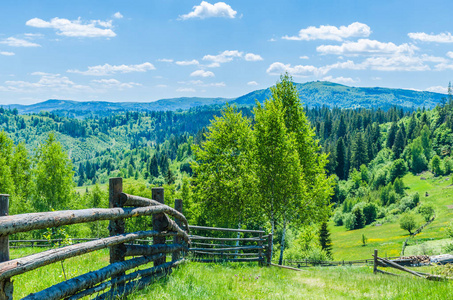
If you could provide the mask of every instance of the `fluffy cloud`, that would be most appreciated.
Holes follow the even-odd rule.
[[[188,61],[176,61],[175,64],[182,66],[196,65],[200,65],[199,64],[198,60],[192,59],[194,60]]]
[[[211,61],[215,63],[224,63],[232,61],[235,57],[238,58],[242,57],[242,55],[243,53],[236,50],[227,50],[218,55],[205,55],[203,58],[203,60]]]
[[[295,76],[300,75],[306,76],[307,75],[312,75],[318,71],[318,68],[310,65],[300,65],[292,66],[289,64],[284,64],[280,62],[273,62],[269,67],[266,72],[271,75],[279,75],[285,72],[287,72]]]
[[[347,77],[341,77],[343,76],[337,77],[328,76],[326,77],[325,77],[321,80],[328,81],[343,84],[352,84],[357,82],[357,81],[351,78]]]
[[[447,94],[448,92],[448,88],[443,86],[431,86],[426,89],[426,91],[438,93]]]
[[[133,82],[124,83],[119,81],[115,79],[102,79],[98,80],[93,80],[90,82],[100,85],[101,87],[108,88],[119,88],[117,89],[132,88],[137,86],[141,86],[141,84]]]
[[[381,42],[374,40],[364,39],[360,39],[356,42],[346,42],[341,45],[321,45],[316,48],[317,51],[323,54],[350,55],[368,54],[377,55],[385,55],[399,53],[414,53],[414,51],[418,49],[416,46],[409,44],[405,44],[397,45],[391,42],[387,43]]]
[[[453,37],[450,32],[442,33],[435,35],[437,34],[429,34],[422,32],[419,32],[415,33],[408,33],[408,35],[411,39],[426,42],[448,43],[453,43]]]
[[[104,76],[119,73],[143,72],[155,69],[154,65],[148,62],[146,62],[142,64],[132,65],[112,65],[108,64],[93,66],[89,66],[88,70],[84,71],[76,70],[67,70],[67,72],[72,73],[76,73],[84,75],[99,76]]]
[[[255,81],[251,81],[246,84],[252,86],[256,86],[259,84]]]
[[[264,59],[259,55],[251,53],[247,53],[244,57],[245,60],[248,61],[260,61]]]
[[[260,61],[264,59],[260,56],[260,55],[252,53],[246,53],[245,55],[241,52],[237,50],[226,50],[221,53],[217,55],[204,55],[203,60],[213,62],[210,64],[206,66],[209,67],[219,67],[221,63],[225,63],[233,61],[236,58],[243,59],[247,61]]]
[[[447,52],[446,56],[450,58],[453,58],[453,51],[448,51],[450,52]]]
[[[165,59],[157,59],[157,61],[162,62],[172,63],[174,60],[173,59],[169,59],[163,58]]]
[[[213,77],[215,76],[213,72],[209,71],[199,70],[197,70],[193,72],[190,75],[190,76],[195,77]]]
[[[16,54],[14,52],[2,51],[0,51],[0,55],[9,56],[13,56]]]
[[[112,16],[117,19],[122,19],[123,17],[123,15],[119,12],[117,12]]]
[[[193,11],[187,14],[179,16],[179,20],[185,20],[193,18],[198,18],[202,19],[214,17],[218,17],[229,18],[234,19],[237,13],[237,12],[231,8],[231,6],[223,2],[218,2],[214,4],[211,4],[205,1],[202,1],[201,4],[193,7]]]
[[[4,86],[2,90],[17,92],[28,92],[33,93],[33,92],[45,90],[46,91],[82,91],[91,90],[90,86],[79,85],[75,83],[65,76],[61,76],[60,74],[52,74],[40,72],[36,72],[31,75],[40,76],[42,77],[36,82],[22,81],[6,81]]]
[[[180,92],[185,92],[185,93],[189,92],[192,93],[197,91],[193,88],[179,88],[175,91]]]
[[[112,20],[108,21],[92,20],[87,22],[83,22],[80,18],[76,20],[70,20],[56,17],[50,20],[49,22],[38,18],[34,18],[27,21],[26,25],[33,27],[40,28],[51,28],[57,30],[57,34],[70,37],[115,37],[116,33],[112,29]]]
[[[418,57],[403,55],[396,55],[398,56],[386,57],[374,57],[366,59],[361,65],[365,67],[373,70],[386,71],[425,71],[430,70],[430,67],[424,63],[422,59]]]
[[[307,56],[301,56],[298,58],[303,59],[309,59],[309,57]]]
[[[0,41],[0,44],[5,44],[12,47],[40,47],[40,45],[29,41],[12,37],[10,37]]]
[[[335,26],[322,25],[319,27],[310,26],[310,27],[300,30],[298,36],[284,36],[283,39],[290,40],[306,40],[306,41],[319,39],[324,40],[330,40],[341,41],[344,39],[352,37],[368,37],[371,33],[370,27],[364,23],[355,22],[347,26],[340,26],[339,28]]]

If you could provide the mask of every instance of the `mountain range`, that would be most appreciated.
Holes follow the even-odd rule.
[[[377,87],[353,87],[325,81],[315,81],[304,83],[295,83],[303,104],[309,107],[316,107],[323,106],[343,108],[378,108],[387,109],[395,105],[408,109],[420,107],[432,108],[445,99],[447,95],[433,92]],[[237,98],[215,98],[187,97],[164,99],[152,102],[118,102],[96,101],[77,101],[53,99],[30,105],[23,105],[15,104],[2,106],[11,109],[16,108],[20,114],[35,113],[42,111],[69,111],[78,112],[78,115],[125,111],[150,111],[185,110],[196,106],[223,104],[227,102],[240,105],[255,105],[257,101],[261,103],[271,96],[271,88],[257,90]]]

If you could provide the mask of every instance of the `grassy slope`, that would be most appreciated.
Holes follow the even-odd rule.
[[[331,235],[334,248],[334,260],[340,260],[344,259],[347,260],[371,258],[372,251],[377,248],[382,256],[396,256],[400,255],[403,243],[408,236],[407,231],[400,229],[398,221],[392,223],[386,223],[381,226],[368,226],[363,229],[348,231],[343,226],[339,227],[330,224]],[[421,203],[432,203],[436,211],[436,219],[409,243],[412,244],[419,244],[424,241],[434,239],[446,239],[445,228],[453,219],[453,210],[447,208],[447,205],[453,205],[453,186],[450,186],[451,182],[451,178],[442,177],[434,178],[430,173],[421,175],[427,180],[421,180],[419,176],[408,174],[402,179],[408,188],[407,193],[419,192]],[[362,233],[368,238],[368,244],[364,247],[362,244]],[[429,196],[424,196],[427,191]],[[419,222],[423,223],[421,217]]]

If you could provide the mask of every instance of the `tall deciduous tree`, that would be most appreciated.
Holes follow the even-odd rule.
[[[73,190],[73,167],[71,162],[68,158],[66,153],[64,152],[60,143],[56,141],[55,135],[51,133],[45,143],[40,145],[37,150],[35,161],[36,167],[34,177],[35,184],[34,199],[34,207],[39,211],[47,211],[52,209],[59,210],[68,208]]]
[[[254,208],[256,180],[253,163],[254,140],[250,120],[242,115],[235,107],[227,106],[222,111],[221,117],[216,117],[209,127],[201,146],[194,145],[194,151],[195,161],[192,165],[194,176],[193,182],[195,195],[201,205],[204,215],[208,217],[213,225],[238,224],[244,221],[245,214]]]

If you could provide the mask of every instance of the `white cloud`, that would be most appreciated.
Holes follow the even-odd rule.
[[[448,92],[448,88],[443,86],[431,86],[426,89],[426,91],[438,93],[447,94]]]
[[[361,65],[365,67],[373,70],[386,71],[425,71],[430,70],[430,67],[424,63],[422,59],[418,57],[403,55],[395,55],[397,56],[385,57],[372,57],[365,60]]]
[[[203,58],[203,60],[212,61],[212,62],[220,64],[220,63],[224,63],[232,61],[235,57],[238,58],[242,57],[242,55],[243,53],[236,50],[226,50],[221,53],[222,54],[216,55],[205,55]]]
[[[251,81],[246,84],[252,86],[256,86],[259,84],[255,81]]]
[[[341,41],[344,39],[352,37],[368,37],[371,33],[370,27],[367,25],[359,22],[355,22],[347,26],[340,26],[339,28],[335,26],[323,25],[319,27],[310,26],[310,27],[300,30],[298,36],[285,36],[281,38],[289,40],[306,40],[306,41],[319,39],[324,40],[330,40]]]
[[[190,85],[194,85],[202,87],[224,87],[227,85],[223,82],[213,83],[206,83],[201,80],[191,80],[189,81],[180,81],[177,83],[181,84]]]
[[[274,38],[271,38],[267,41],[271,42],[275,42],[278,41]]]
[[[172,63],[174,60],[172,59],[168,59],[165,58],[161,59],[157,59],[157,61],[162,62]]]
[[[2,51],[0,51],[0,55],[9,56],[13,56],[16,54],[14,52]]]
[[[27,21],[26,25],[33,27],[40,28],[51,28],[57,30],[57,34],[70,37],[115,37],[116,33],[112,29],[112,21],[91,20],[87,22],[83,22],[80,18],[76,20],[70,20],[56,17],[50,20],[49,22],[38,18],[34,18]]]
[[[215,75],[211,71],[197,70],[195,71],[193,71],[190,75],[190,76],[207,77],[214,77]]]
[[[260,61],[264,59],[259,55],[251,53],[247,53],[244,58],[247,61]]]
[[[385,55],[399,53],[414,53],[414,51],[419,49],[417,47],[411,44],[405,44],[397,45],[391,42],[387,43],[381,42],[374,40],[364,39],[360,39],[356,42],[346,42],[341,45],[321,45],[316,48],[317,51],[323,54],[350,55],[368,54],[375,55]]]
[[[185,93],[189,92],[192,93],[197,91],[193,88],[179,88],[175,91],[180,92],[185,92]]]
[[[193,18],[198,18],[202,19],[214,17],[235,18],[237,11],[233,10],[230,5],[223,2],[218,2],[214,4],[211,4],[203,0],[198,6],[194,6],[193,11],[187,14],[179,16],[179,20],[185,20]]]
[[[5,44],[12,47],[40,47],[40,45],[36,43],[29,42],[29,41],[12,37],[10,37],[0,41],[0,44]]]
[[[67,72],[72,73],[76,73],[84,75],[99,76],[104,76],[119,73],[143,72],[155,69],[154,65],[148,62],[143,63],[135,65],[112,65],[108,64],[93,66],[88,66],[88,70],[84,71],[76,70],[67,70]]]
[[[300,65],[292,66],[289,64],[284,64],[280,62],[273,62],[269,67],[266,72],[271,75],[280,75],[285,72],[287,72],[291,74],[292,75],[312,75],[319,70],[317,69],[319,68],[309,65]]]
[[[440,63],[435,66],[435,70],[440,71],[449,70],[453,70],[453,64],[451,63]]]
[[[117,12],[112,16],[117,19],[122,19],[123,17],[123,15],[119,12]]]
[[[321,80],[328,81],[343,84],[352,84],[357,82],[357,81],[349,77],[341,77],[343,76],[337,77],[336,77],[329,76],[325,77]]]
[[[446,56],[453,59],[453,51],[448,51],[450,52],[447,52]]]
[[[192,59],[194,60],[188,61],[176,61],[175,64],[182,66],[196,65],[200,65],[199,64],[198,60]]]
[[[98,80],[93,80],[90,82],[97,84],[98,84],[102,87],[107,88],[116,88],[120,89],[127,88],[132,88],[137,86],[141,86],[141,84],[133,82],[124,83],[119,81],[115,79],[102,79]]]
[[[195,77],[213,77],[216,75],[213,72],[209,71],[199,70],[197,70],[195,71],[190,74],[190,76]]]
[[[437,34],[429,34],[422,32],[418,32],[416,33],[408,33],[409,38],[414,39],[412,40],[417,40],[425,42],[450,43],[453,43],[453,37],[450,32],[442,33],[435,35]]]
[[[298,58],[303,59],[309,59],[309,57],[307,56],[301,56]]]
[[[159,88],[166,88],[169,86],[164,84],[163,84],[159,84],[154,87]]]
[[[15,92],[28,92],[33,93],[37,91],[82,91],[91,90],[90,86],[79,85],[75,83],[65,76],[61,76],[60,74],[52,74],[40,72],[36,72],[31,75],[42,76],[37,82],[19,81],[5,81],[5,86],[1,89],[3,90]]]

